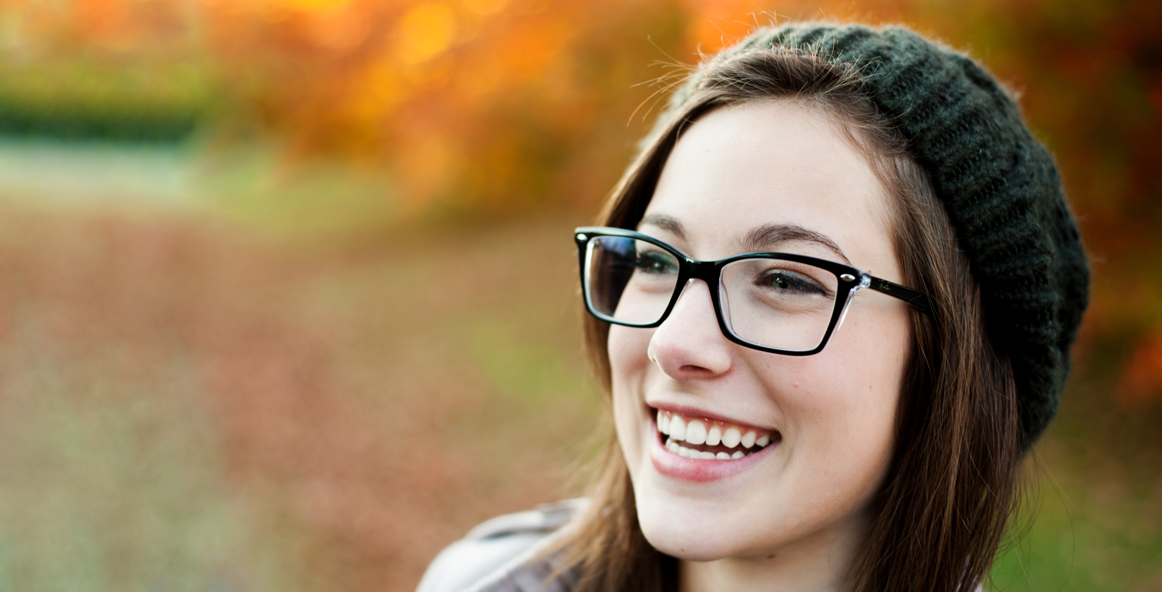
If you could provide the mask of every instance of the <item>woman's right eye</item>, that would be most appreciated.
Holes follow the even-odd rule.
[[[672,255],[659,251],[653,252],[639,252],[636,257],[635,268],[643,273],[656,274],[670,274],[677,273],[677,267],[676,262]]]

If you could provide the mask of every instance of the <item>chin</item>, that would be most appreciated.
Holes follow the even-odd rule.
[[[658,551],[682,560],[695,561],[711,561],[733,556],[748,555],[740,544],[737,528],[731,527],[729,517],[701,511],[686,504],[667,503],[647,494],[637,493],[638,505],[637,509],[639,524],[645,539]]]
[[[716,541],[692,530],[663,525],[658,525],[653,528],[642,522],[642,530],[645,538],[654,548],[663,553],[681,560],[702,562],[711,561],[734,555],[731,551]]]

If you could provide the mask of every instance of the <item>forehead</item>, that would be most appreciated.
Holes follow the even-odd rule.
[[[671,217],[685,228],[684,247],[695,257],[706,259],[735,255],[747,233],[762,225],[794,225],[826,236],[836,243],[856,266],[868,270],[888,264],[885,258],[894,259],[888,232],[886,193],[863,155],[847,140],[838,124],[815,108],[796,101],[768,101],[729,106],[712,111],[686,129],[667,160],[646,215]],[[657,229],[642,226],[649,233]]]

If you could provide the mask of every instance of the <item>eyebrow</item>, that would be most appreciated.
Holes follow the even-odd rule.
[[[767,224],[752,229],[741,242],[743,250],[749,252],[765,251],[779,243],[793,241],[803,241],[816,243],[834,252],[850,265],[850,261],[839,246],[827,236],[820,233],[795,224]],[[639,225],[651,225],[667,231],[682,240],[686,240],[686,234],[683,225],[678,221],[668,216],[657,214],[651,214],[644,217]]]
[[[652,225],[667,231],[679,238],[685,240],[686,237],[683,225],[678,221],[668,216],[657,214],[650,214],[643,217],[639,225]]]
[[[768,250],[774,245],[782,242],[795,241],[803,241],[816,243],[831,250],[850,265],[850,261],[839,246],[827,236],[818,232],[793,224],[768,224],[752,229],[742,241],[743,248],[749,251],[759,251]]]

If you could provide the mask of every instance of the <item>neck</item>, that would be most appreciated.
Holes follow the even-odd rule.
[[[808,540],[800,540],[756,556],[730,557],[705,562],[679,561],[679,580],[681,592],[708,592],[726,590],[742,592],[778,590],[789,590],[817,592],[837,592],[845,585],[862,537],[860,532],[846,530],[820,533]]]

